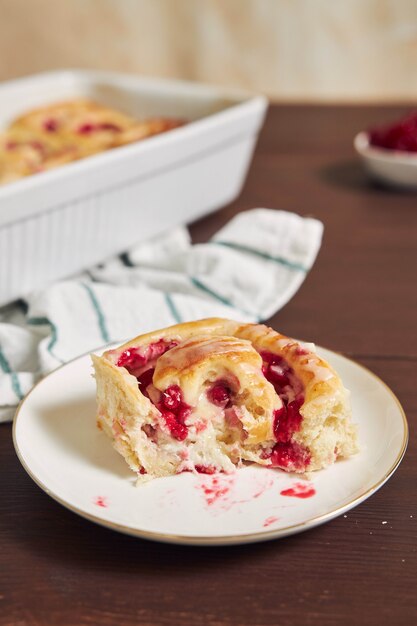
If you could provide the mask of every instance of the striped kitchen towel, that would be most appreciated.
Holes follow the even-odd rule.
[[[26,300],[0,310],[0,422],[12,419],[17,404],[41,376],[73,358],[111,342],[120,342],[138,334],[179,322],[213,316],[229,317],[244,321],[259,321],[267,319],[288,302],[298,289],[315,260],[321,244],[323,227],[320,221],[286,212],[266,209],[256,209],[238,214],[207,243],[192,246],[187,229],[182,228],[141,244],[128,252],[69,280],[56,283],[41,291],[32,293]]]

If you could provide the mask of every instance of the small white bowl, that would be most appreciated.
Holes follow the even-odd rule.
[[[417,189],[417,153],[409,153],[402,151],[398,151],[375,147],[370,145],[368,132],[361,132],[354,138],[354,146],[368,172],[372,178],[376,179],[392,186],[411,189],[412,188]]]

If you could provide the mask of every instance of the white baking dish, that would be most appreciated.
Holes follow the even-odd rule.
[[[185,118],[190,124],[138,143],[118,148],[45,172],[0,187],[0,304],[4,304],[54,280],[74,273],[125,249],[137,242],[180,223],[189,222],[232,201],[240,192],[267,107],[266,98],[249,96],[185,82],[150,79],[112,73],[81,71],[59,71],[16,80],[0,84],[0,128],[18,115],[35,107],[74,97],[87,97],[139,117],[167,116]]]

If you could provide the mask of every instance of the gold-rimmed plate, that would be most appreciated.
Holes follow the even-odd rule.
[[[354,419],[359,425],[361,452],[351,459],[342,461],[305,479],[276,470],[252,466],[240,469],[233,475],[196,475],[189,473],[152,481],[139,487],[135,487],[135,478],[108,439],[95,425],[95,388],[89,355],[83,356],[57,369],[39,383],[24,400],[16,414],[14,426],[14,445],[21,463],[30,476],[47,494],[72,511],[94,522],[131,535],[165,542],[200,545],[242,544],[282,537],[309,529],[344,513],[369,497],[386,482],[398,466],[405,452],[408,438],[407,422],[401,405],[391,390],[370,371],[349,359],[320,347],[317,351],[336,369],[351,392]]]

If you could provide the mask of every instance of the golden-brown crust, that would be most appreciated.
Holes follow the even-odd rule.
[[[123,146],[157,134],[162,133],[182,125],[184,121],[167,118],[158,118],[139,121],[121,112],[86,99],[75,99],[33,109],[15,119],[0,137],[0,183],[9,182],[25,176],[50,169],[66,163],[84,158],[112,148]]]
[[[343,386],[338,376],[331,366],[314,352],[296,341],[262,324],[241,324],[232,320],[220,318],[209,318],[195,321],[182,323],[140,335],[120,346],[117,351],[113,350],[107,352],[103,355],[113,361],[117,355],[130,348],[144,347],[161,339],[185,341],[191,337],[212,336],[227,336],[248,341],[259,352],[269,352],[282,356],[289,364],[302,382],[307,392],[306,402],[324,394],[332,394]]]
[[[350,419],[350,410],[347,393],[339,377],[332,367],[308,347],[261,324],[245,324],[221,318],[210,318],[176,325],[141,335],[113,350],[106,351],[102,357],[94,357],[97,379],[101,390],[98,394],[99,411],[105,411],[108,424],[124,411],[117,406],[108,411],[109,399],[112,393],[111,382],[113,377],[116,394],[126,399],[127,414],[153,415],[162,428],[159,410],[142,393],[135,377],[122,365],[132,357],[145,362],[135,374],[141,375],[148,368],[154,368],[151,386],[156,394],[160,394],[170,387],[177,385],[181,390],[183,401],[196,408],[196,413],[209,414],[213,405],[207,405],[207,390],[220,381],[225,381],[232,391],[234,408],[238,411],[238,421],[245,434],[238,444],[241,458],[268,465],[268,456],[276,443],[275,414],[282,410],[283,402],[263,372],[263,362],[272,356],[280,357],[301,385],[295,397],[300,404],[299,411],[303,426],[292,432],[291,441],[305,451],[310,460],[308,469],[315,470],[330,464],[339,456],[349,456],[357,451],[356,430]],[[181,470],[182,464],[173,466],[170,461],[160,467],[158,454],[156,463],[145,465],[153,475],[165,475]],[[109,387],[103,392],[105,385],[99,382],[103,371],[107,372]],[[284,466],[294,471],[304,471],[292,463]],[[120,447],[125,444],[119,441],[119,451],[126,456]]]
[[[273,387],[262,374],[262,358],[248,341],[228,336],[199,336],[189,339],[168,351],[157,360],[153,379],[154,386],[162,391],[172,385],[179,385],[186,402],[193,406],[197,405],[202,391],[209,385],[219,381],[225,382],[232,391],[237,404],[251,404],[251,398],[248,397],[248,388],[256,399],[252,404],[255,417],[248,428],[247,434],[251,444],[259,443],[273,436],[273,415],[275,410],[281,408],[282,404]]]
[[[198,335],[198,337],[189,339],[168,351],[158,359],[154,376],[160,380],[171,377],[178,372],[193,374],[200,369],[210,369],[219,363],[219,357],[222,362],[235,364],[239,362],[261,369],[262,361],[260,356],[248,341],[238,339],[234,337],[224,336],[210,336]]]
[[[268,352],[281,356],[292,368],[303,384],[305,391],[305,404],[319,397],[323,400],[323,396],[332,395],[343,389],[343,385],[338,375],[331,366],[314,352],[293,339],[287,337],[264,325],[256,324],[246,324],[240,326],[236,332],[236,336],[249,340],[259,352]]]

